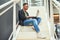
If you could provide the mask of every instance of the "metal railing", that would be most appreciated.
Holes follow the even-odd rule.
[[[9,1],[5,3],[1,5],[0,4],[0,9],[1,9],[12,3],[14,1]]]
[[[60,22],[60,3],[58,1],[54,0],[53,1],[53,5],[58,9],[59,13],[59,24]]]
[[[53,5],[58,9],[59,13],[59,24],[60,22],[60,3],[58,1],[54,0],[53,1]]]
[[[19,22],[16,24],[16,5],[17,3],[15,1],[9,1],[5,3],[0,6],[0,10],[9,5],[10,5],[8,8],[5,9],[5,10],[0,13],[0,16],[1,16],[6,13],[5,12],[6,12],[13,7],[13,30],[9,38],[8,38],[8,40],[11,40],[12,35],[13,37],[12,40],[16,40],[17,33],[19,32],[20,29],[19,27],[16,29],[16,27],[20,23]],[[12,3],[12,4],[11,3]],[[11,5],[10,4],[11,4]]]
[[[0,17],[1,16],[11,8],[14,6],[12,5],[0,13]]]
[[[54,0],[53,1],[54,8],[55,6],[59,12],[59,24],[60,22],[60,3],[58,1]],[[58,40],[57,34],[55,32],[56,40]]]
[[[0,10],[12,3],[14,1],[8,1],[8,2],[3,4],[0,6]],[[0,17],[2,15],[11,8],[14,6],[12,5],[0,13]]]
[[[13,1],[9,1],[5,3],[0,6],[0,10],[12,3],[13,3]],[[4,13],[5,15],[5,11],[6,12],[11,8],[13,7],[13,4],[11,5],[6,9],[0,13],[0,15],[1,17]],[[12,36],[12,32],[9,38],[9,40]]]

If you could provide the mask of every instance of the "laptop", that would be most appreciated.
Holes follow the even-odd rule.
[[[37,18],[39,14],[39,10],[37,10],[36,16],[32,17],[33,18]]]

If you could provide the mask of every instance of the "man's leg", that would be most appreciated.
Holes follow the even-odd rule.
[[[29,19],[24,21],[24,25],[29,25],[29,23],[32,23],[33,24],[35,29],[37,33],[37,37],[41,38],[45,38],[45,36],[41,34],[40,33],[40,29],[39,31],[37,20],[35,19]]]
[[[29,25],[31,22],[33,26],[34,24],[34,27],[37,33],[41,31],[40,30],[38,26],[38,23],[36,19],[28,19],[24,21],[24,25]]]
[[[40,21],[41,23],[41,18],[39,17],[36,18],[36,19],[39,25]]]
[[[47,37],[43,35],[45,34],[41,34],[39,31],[38,36],[39,38],[43,38],[43,39]],[[36,19],[39,25],[40,21],[41,23],[41,18],[39,17],[36,18]]]

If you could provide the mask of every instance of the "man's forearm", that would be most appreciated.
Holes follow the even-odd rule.
[[[27,16],[27,18],[30,18],[35,16]]]

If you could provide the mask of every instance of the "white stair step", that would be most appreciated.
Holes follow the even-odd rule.
[[[32,40],[33,38],[35,40],[37,37],[35,30],[32,29],[32,26],[22,26],[20,32],[17,37],[17,40],[20,40],[25,39],[23,40],[27,39],[25,40],[30,39]]]
[[[21,27],[21,32],[34,32],[36,31],[32,29],[32,26],[23,26],[25,27]]]
[[[26,39],[37,39],[37,36],[35,32],[20,32],[18,35],[17,39],[19,40]]]
[[[49,35],[47,35],[48,34],[46,30],[44,33],[47,33],[46,35],[47,35],[47,39],[39,39],[37,38],[37,34],[36,31],[32,29],[32,26],[22,26],[18,35],[18,33],[17,40],[47,40],[48,39],[49,40],[49,37],[48,37]]]

